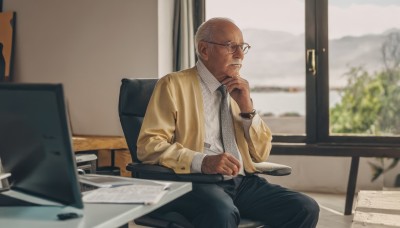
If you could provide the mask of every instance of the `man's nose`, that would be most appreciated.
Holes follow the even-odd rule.
[[[243,49],[238,46],[236,49],[236,50],[233,54],[234,57],[237,58],[243,59],[244,58],[244,54]]]

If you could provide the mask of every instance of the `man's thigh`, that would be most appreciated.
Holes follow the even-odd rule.
[[[168,204],[159,210],[164,212],[169,211],[176,211],[180,213],[190,220],[193,220],[200,215],[217,216],[217,215],[224,216],[224,215],[220,213],[235,214],[236,220],[239,221],[239,212],[237,208],[234,204],[231,196],[225,192],[223,188],[215,184],[198,184],[194,183],[192,191],[188,193],[174,201]]]
[[[316,203],[312,199],[305,195],[285,188],[280,186],[269,183],[264,179],[254,175],[252,176],[246,176],[240,185],[234,201],[239,210],[242,217],[257,220],[275,226],[280,226],[294,217],[298,215],[299,211],[302,211],[305,204],[312,204]]]

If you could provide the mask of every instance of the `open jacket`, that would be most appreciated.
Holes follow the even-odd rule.
[[[138,152],[138,157],[143,163],[154,164],[158,164],[172,169],[177,173],[190,173],[191,164],[195,153],[202,153],[204,146],[205,129],[204,118],[203,102],[200,84],[200,79],[196,67],[172,73],[165,76],[158,81],[148,105],[139,136],[137,144]],[[240,110],[236,102],[230,97],[231,110],[233,118],[236,141],[243,160],[245,172],[252,173],[256,171],[253,162],[258,162],[265,161],[269,155],[271,148],[271,142],[272,138],[270,130],[258,115],[255,116],[249,129],[250,139],[247,141],[244,134],[243,125],[239,116]]]

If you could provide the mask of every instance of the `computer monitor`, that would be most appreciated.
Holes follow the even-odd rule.
[[[82,209],[83,205],[77,176],[77,172],[71,140],[71,136],[64,99],[62,84],[31,84],[9,83],[0,83],[0,158],[5,172],[11,173],[10,182],[10,191],[12,196],[26,196],[26,198],[37,198],[42,199],[46,202],[53,202],[57,205],[67,206],[77,209]]]

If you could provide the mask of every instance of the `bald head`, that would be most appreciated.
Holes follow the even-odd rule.
[[[195,47],[197,56],[200,57],[199,54],[198,46],[199,42],[203,40],[206,41],[210,41],[214,40],[214,37],[221,33],[228,32],[225,30],[229,30],[233,27],[240,30],[236,25],[232,19],[220,17],[215,17],[217,18],[212,18],[202,23],[199,27],[195,35]]]
[[[241,68],[245,53],[243,48],[245,43],[244,43],[242,31],[238,28],[232,20],[225,18],[212,18],[201,25],[196,34],[196,53],[199,59],[213,76],[220,82],[228,76],[238,76]]]

